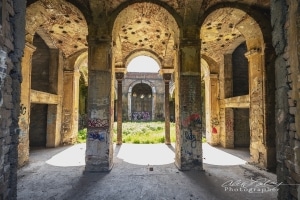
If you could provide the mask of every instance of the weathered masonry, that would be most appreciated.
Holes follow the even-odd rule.
[[[88,133],[86,157],[86,172],[112,170],[113,158],[112,125],[115,120],[118,124],[118,145],[122,143],[122,120],[165,120],[166,128],[166,143],[169,143],[169,123],[174,120],[176,124],[176,166],[181,170],[202,170],[202,144],[201,139],[204,133],[210,145],[220,145],[226,148],[249,147],[252,163],[264,169],[275,171],[281,184],[277,199],[300,199],[300,167],[299,76],[299,26],[300,6],[298,1],[252,0],[227,1],[215,0],[154,0],[107,0],[103,1],[91,0],[29,0],[25,1],[9,0],[0,0],[0,180],[0,199],[16,199],[17,169],[30,161],[30,148],[35,146],[52,147],[74,143],[80,122],[86,122]],[[128,63],[139,55],[150,56],[161,66],[157,75],[134,75],[127,71]]]

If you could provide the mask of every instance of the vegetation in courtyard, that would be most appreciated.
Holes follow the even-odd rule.
[[[127,122],[122,124],[122,134],[123,132],[122,139],[123,143],[147,144],[164,143],[165,141],[165,123],[163,122]],[[175,142],[176,141],[175,130],[175,123],[170,123],[170,134],[171,142]],[[114,139],[113,137],[114,142],[116,142],[117,134],[117,125],[115,122],[114,127]]]
[[[77,143],[85,143],[86,141],[87,129],[85,128],[78,131],[77,139]]]
[[[165,141],[165,123],[163,122],[123,122],[122,127],[122,143],[147,144],[164,143]],[[77,141],[78,143],[82,143],[86,142],[87,128],[83,129],[78,132]],[[170,123],[170,133],[171,143],[175,143],[176,139],[175,130],[175,123]],[[113,129],[114,134],[113,141],[116,142],[117,136],[117,124],[115,121]],[[205,138],[203,138],[202,142],[205,142]]]

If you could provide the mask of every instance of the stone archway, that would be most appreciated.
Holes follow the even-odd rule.
[[[200,33],[202,40],[202,55],[209,57],[219,65],[219,75],[220,93],[218,97],[220,108],[220,121],[219,143],[223,146],[229,148],[234,148],[234,109],[250,109],[250,128],[251,132],[250,147],[250,153],[253,162],[265,168],[273,168],[275,161],[275,153],[274,140],[275,136],[273,123],[268,123],[272,118],[267,118],[273,111],[268,112],[268,107],[274,106],[274,103],[268,103],[272,97],[266,95],[267,87],[274,87],[274,83],[270,82],[266,82],[267,76],[271,76],[265,73],[271,67],[265,64],[269,58],[265,55],[271,51],[266,51],[265,44],[269,42],[265,36],[263,31],[259,26],[265,22],[260,21],[260,25],[250,14],[245,12],[240,8],[231,7],[229,6],[221,8],[217,6],[208,14],[203,22]],[[234,50],[244,41],[248,49],[243,56],[249,62],[249,90],[249,94],[234,96],[232,88],[234,83],[232,82],[233,54]],[[219,46],[217,51],[211,46]],[[274,79],[270,77],[270,80]],[[250,26],[253,28],[248,28]]]
[[[126,71],[126,60],[132,53],[142,51],[155,52],[158,60],[165,72],[171,71],[174,67],[174,55],[176,52],[176,45],[179,33],[177,23],[172,15],[165,8],[158,4],[146,2],[142,3],[141,2],[135,3],[135,2],[118,11],[116,18],[106,19],[111,22],[112,32],[106,31],[106,26],[101,27],[101,22],[97,27],[92,24],[89,30],[99,30],[91,33],[105,34],[102,36],[96,35],[90,35],[89,48],[89,70],[93,73],[89,73],[89,102],[88,131],[88,135],[97,135],[97,139],[87,139],[86,164],[86,171],[105,171],[110,170],[112,166],[113,156],[112,129],[112,121],[110,113],[114,111],[113,96],[113,89],[116,83],[115,77],[118,83],[118,88],[122,88],[121,83]],[[151,92],[155,95],[155,90]],[[154,96],[152,101],[155,101],[155,96]],[[112,34],[111,37],[106,34]],[[113,38],[111,42],[109,38]]]
[[[19,138],[19,165],[21,166],[29,160],[29,145],[30,109],[31,105],[35,105],[35,107],[40,107],[44,105],[46,130],[46,147],[55,147],[65,143],[73,143],[76,138],[78,120],[76,115],[69,115],[78,112],[73,100],[76,95],[76,76],[77,70],[74,71],[75,61],[78,56],[87,49],[86,45],[87,25],[85,20],[80,10],[73,5],[63,0],[55,0],[50,3],[43,1],[32,1],[28,2],[26,10],[26,35],[25,39],[27,43],[24,51],[24,55],[22,63],[22,74],[23,80],[21,86],[21,103],[23,114],[19,121],[22,134]],[[63,111],[63,101],[69,101],[68,106],[74,106],[68,110],[68,113]],[[39,44],[34,45],[34,38],[38,36],[46,45],[42,46]],[[45,71],[38,71],[41,67],[40,60],[44,60],[43,67]],[[40,86],[48,82],[48,86],[43,89]],[[44,59],[47,54],[46,51],[50,52],[47,60]],[[38,81],[40,76],[44,81]],[[67,92],[63,90],[68,91],[69,96],[65,96]],[[48,78],[43,75],[48,73]],[[36,81],[30,81],[33,77]],[[72,44],[72,47],[66,44]],[[77,23],[70,23],[73,21]],[[69,86],[70,88],[63,88]]]
[[[128,119],[132,121],[133,120],[135,120],[131,117],[133,116],[132,109],[132,102],[134,97],[133,96],[133,88],[137,86],[139,84],[144,84],[148,85],[151,89],[151,120],[154,120],[155,118],[155,112],[156,94],[156,90],[155,88],[149,81],[145,80],[138,80],[134,82],[130,85],[128,92]]]

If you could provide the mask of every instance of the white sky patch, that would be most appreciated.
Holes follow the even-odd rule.
[[[132,61],[128,64],[127,71],[130,72],[143,72],[156,73],[158,72],[160,68],[157,62],[152,58],[148,56],[139,56],[135,58],[131,60]]]

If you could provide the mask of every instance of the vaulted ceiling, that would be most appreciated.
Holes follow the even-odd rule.
[[[164,67],[168,67],[173,65],[174,51],[176,44],[175,39],[178,34],[178,27],[173,17],[163,8],[157,5],[148,3],[137,3],[126,8],[120,12],[114,24],[113,35],[113,39],[116,43],[116,54],[115,52],[116,62],[126,62],[126,58],[137,51],[147,51],[157,57]]]
[[[154,1],[156,4],[141,1],[111,0],[102,1],[96,0],[73,0],[68,2],[64,0],[27,0],[26,27],[26,40],[31,42],[35,33],[39,34],[46,42],[50,48],[60,48],[64,56],[68,57],[78,52],[82,52],[87,51],[88,43],[87,41],[88,29],[87,23],[97,23],[97,19],[104,15],[109,18],[111,16],[116,15],[116,21],[110,22],[113,29],[111,37],[115,46],[115,58],[116,62],[125,62],[128,57],[133,53],[139,51],[146,51],[152,53],[161,61],[162,65],[167,67],[172,66],[174,57],[174,51],[178,46],[180,23],[188,24],[189,20],[198,20],[202,23],[202,27],[199,27],[201,40],[201,53],[219,63],[222,53],[229,51],[240,43],[244,41],[246,37],[250,38],[256,35],[261,36],[257,23],[245,12],[239,9],[227,7],[224,9],[220,7],[209,14],[204,12],[219,3],[223,4],[224,0],[168,0]],[[229,2],[232,3],[237,2],[240,4],[247,5],[250,10],[252,7],[264,9],[269,8],[269,0],[238,0]],[[201,21],[202,15],[204,19]]]

